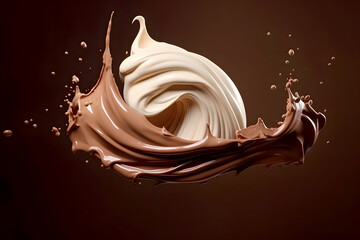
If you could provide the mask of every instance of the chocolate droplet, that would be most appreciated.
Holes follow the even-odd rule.
[[[3,133],[4,136],[8,137],[12,136],[12,131],[10,130],[4,130]]]
[[[75,75],[73,75],[72,78],[72,83],[75,84],[79,82],[79,78]]]
[[[87,45],[83,40],[80,44],[82,48],[87,48]]]

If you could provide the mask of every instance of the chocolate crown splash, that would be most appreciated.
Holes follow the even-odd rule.
[[[159,128],[151,124],[146,118],[129,107],[122,98],[114,79],[111,66],[112,60],[109,47],[111,23],[111,16],[106,37],[106,45],[103,57],[103,65],[98,82],[88,94],[82,94],[77,87],[75,96],[69,107],[69,121],[68,134],[72,142],[72,151],[82,150],[93,153],[100,158],[104,166],[112,168],[124,176],[135,181],[141,178],[147,178],[154,179],[160,182],[204,182],[212,178],[231,171],[239,172],[251,166],[259,164],[276,164],[303,163],[305,154],[314,144],[320,130],[325,126],[325,115],[316,112],[310,105],[311,101],[305,102],[299,96],[295,97],[291,92],[290,88],[291,84],[287,84],[288,97],[284,122],[277,128],[267,128],[260,118],[257,124],[237,131],[235,139],[223,139],[214,137],[208,128],[206,135],[202,140],[197,141],[187,140],[174,136],[164,128]]]

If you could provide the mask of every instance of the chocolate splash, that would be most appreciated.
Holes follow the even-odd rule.
[[[267,128],[260,118],[256,124],[240,130],[236,132],[237,139],[223,139],[214,137],[208,128],[206,135],[202,140],[197,141],[187,140],[174,136],[164,128],[159,128],[153,125],[142,115],[135,111],[126,104],[120,94],[112,73],[112,60],[109,47],[112,14],[108,26],[103,57],[103,65],[98,82],[88,94],[82,94],[77,86],[74,100],[69,105],[69,125],[67,131],[72,143],[72,151],[82,150],[93,153],[101,159],[103,165],[112,168],[127,178],[137,181],[141,178],[153,179],[162,182],[178,183],[183,182],[205,182],[209,179],[231,171],[240,172],[248,167],[260,164],[304,164],[304,154],[314,145],[320,130],[325,126],[325,116],[315,111],[311,106],[311,101],[306,102],[298,96],[294,96],[290,89],[291,83],[287,85],[288,98],[283,123],[277,128]]]

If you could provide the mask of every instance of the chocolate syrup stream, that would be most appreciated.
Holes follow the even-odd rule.
[[[112,73],[112,60],[109,47],[112,13],[108,26],[103,57],[103,65],[98,82],[88,94],[82,94],[77,86],[74,99],[69,105],[69,125],[67,131],[72,143],[72,151],[80,150],[93,153],[101,159],[103,165],[112,168],[127,178],[137,181],[141,178],[147,178],[159,181],[176,183],[185,182],[205,182],[212,178],[231,171],[240,172],[248,167],[260,164],[303,164],[305,154],[315,143],[319,133],[325,124],[325,116],[321,113],[316,112],[310,105],[310,101],[306,102],[292,94],[290,87],[291,83],[287,85],[288,96],[284,122],[277,128],[267,128],[260,118],[256,124],[240,130],[236,132],[237,139],[222,139],[214,137],[208,128],[205,138],[198,141],[187,140],[174,136],[164,128],[159,128],[153,125],[142,115],[138,113],[128,106],[121,96]]]

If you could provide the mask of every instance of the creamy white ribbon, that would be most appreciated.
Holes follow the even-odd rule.
[[[141,16],[136,16],[133,22],[137,20],[140,24],[140,29],[132,45],[130,55],[120,64],[120,76],[124,83],[124,98],[128,105],[138,112],[144,115],[155,125],[159,127],[164,127],[173,134],[184,139],[197,140],[204,138],[206,133],[206,124],[208,123],[212,134],[217,137],[230,139],[235,138],[236,130],[246,127],[246,114],[242,99],[235,85],[225,72],[212,62],[203,56],[187,51],[179,47],[162,42],[155,41],[148,35],[145,24],[145,19]]]

